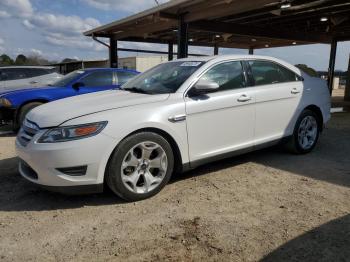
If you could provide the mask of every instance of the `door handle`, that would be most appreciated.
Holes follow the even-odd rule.
[[[30,84],[37,84],[39,82],[37,81],[31,81]]]
[[[244,94],[245,95],[241,95],[237,100],[239,102],[246,102],[251,100],[252,98],[251,97]]]
[[[294,87],[291,91],[292,94],[297,94],[301,92],[297,89],[295,88]]]

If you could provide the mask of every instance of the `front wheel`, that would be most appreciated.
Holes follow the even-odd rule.
[[[152,196],[156,194],[166,185],[170,178],[173,171],[174,163],[174,157],[172,149],[168,141],[158,134],[151,132],[142,132],[130,136],[124,139],[115,150],[112,155],[107,168],[106,179],[107,184],[112,191],[124,199],[130,201],[138,201]]]
[[[38,106],[42,105],[44,103],[40,102],[30,102],[32,103],[25,104],[20,110],[17,118],[15,122],[14,120],[14,124],[13,127],[14,131],[18,131],[18,130],[21,126],[27,114],[33,109]]]
[[[290,150],[294,153],[301,154],[309,153],[315,147],[319,137],[320,130],[319,128],[321,124],[318,116],[312,111],[307,109],[302,112],[297,121],[295,126],[293,135],[288,144],[287,145]]]

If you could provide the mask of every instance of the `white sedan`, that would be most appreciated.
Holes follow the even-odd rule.
[[[64,99],[40,106],[29,112],[16,141],[16,147],[20,160],[19,169],[22,176],[29,180],[52,190],[71,193],[86,193],[102,191],[104,183],[119,196],[130,201],[145,199],[159,192],[169,180],[173,173],[194,168],[204,163],[254,150],[284,141],[293,152],[301,154],[310,152],[315,146],[324,125],[330,118],[330,96],[325,81],[308,76],[292,65],[274,58],[258,56],[240,55],[182,59],[161,64],[136,77],[124,85],[122,90],[113,90]]]

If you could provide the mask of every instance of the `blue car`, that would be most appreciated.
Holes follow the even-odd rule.
[[[138,71],[131,70],[108,68],[99,68],[97,69],[91,69],[77,70],[68,74],[54,83],[50,86],[39,88],[27,89],[11,91],[0,93],[0,124],[12,122],[15,130],[19,128],[25,117],[28,112],[35,107],[48,102],[68,97],[94,92],[118,88],[139,73]]]

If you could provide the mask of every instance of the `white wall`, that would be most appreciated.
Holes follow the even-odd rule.
[[[163,62],[168,61],[168,57],[166,56],[137,56],[135,57],[129,57],[119,58],[118,61],[118,68],[132,69],[136,70],[140,72],[143,72]]]

